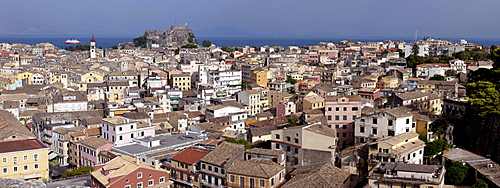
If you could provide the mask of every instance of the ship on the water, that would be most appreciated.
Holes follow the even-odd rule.
[[[80,41],[76,39],[69,39],[65,41],[65,44],[80,44]]]

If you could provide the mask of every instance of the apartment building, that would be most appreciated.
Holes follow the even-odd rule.
[[[49,170],[48,157],[49,149],[47,146],[37,139],[30,139],[26,140],[20,140],[12,141],[0,142],[0,157],[2,160],[0,167],[2,170],[0,177],[4,178],[29,180],[42,181],[49,180]]]

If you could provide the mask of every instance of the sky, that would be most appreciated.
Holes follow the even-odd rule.
[[[500,25],[496,19],[500,1],[496,0],[343,0],[256,0],[249,1],[235,0],[44,0],[6,0],[0,7],[0,35],[92,35],[140,36],[147,30],[165,30],[174,24],[187,24],[197,36],[293,37],[413,37],[417,30],[419,36],[428,36],[438,38],[500,38]]]

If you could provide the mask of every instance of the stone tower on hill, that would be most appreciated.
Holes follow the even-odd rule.
[[[183,25],[172,25],[169,30],[145,30],[144,36],[147,40],[147,47],[155,48],[160,47],[179,47],[189,43],[193,44],[197,44],[196,39],[191,29],[188,28],[187,24]]]

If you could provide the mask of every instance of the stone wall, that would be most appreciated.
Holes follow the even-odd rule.
[[[147,46],[150,47],[157,45],[160,47],[179,47],[189,43],[197,44],[196,39],[191,29],[188,28],[187,24],[185,25],[173,25],[167,30],[146,30],[144,34],[147,40]]]

